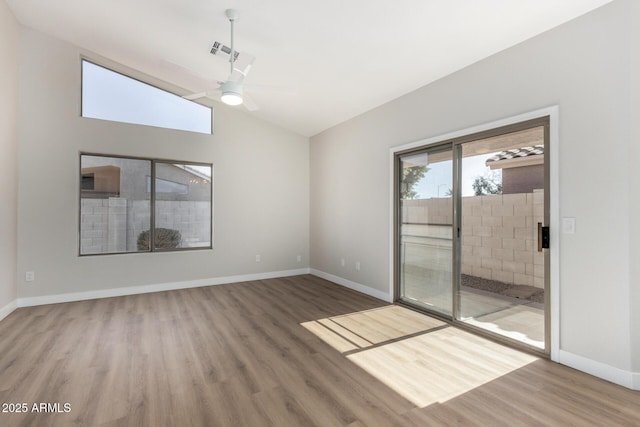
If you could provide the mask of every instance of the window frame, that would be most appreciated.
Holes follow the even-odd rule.
[[[214,213],[213,209],[214,169],[213,163],[189,161],[171,159],[157,158],[88,152],[80,151],[78,155],[77,196],[78,207],[77,208],[78,215],[77,220],[78,228],[77,249],[79,257],[107,256],[133,254],[145,254],[210,250],[213,250],[213,223]],[[150,235],[149,250],[143,251],[101,252],[103,253],[82,253],[82,177],[82,160],[83,156],[89,156],[121,159],[146,161],[150,162],[151,190],[149,196],[149,229]],[[209,219],[210,223],[209,234],[209,245],[205,246],[191,247],[165,248],[155,248],[155,235],[156,199],[155,185],[156,177],[156,164],[174,164],[200,166],[211,167],[211,172],[209,194]]]

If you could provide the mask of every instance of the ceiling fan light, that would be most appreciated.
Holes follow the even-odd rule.
[[[243,100],[241,96],[237,94],[233,93],[226,93],[228,94],[223,94],[221,97],[222,102],[228,105],[232,106],[236,106],[242,104]]]
[[[242,85],[236,82],[230,81],[225,81],[221,86],[221,93],[222,91],[221,100],[222,102],[228,105],[235,106],[242,104],[243,100],[242,95],[243,91],[242,89]]]

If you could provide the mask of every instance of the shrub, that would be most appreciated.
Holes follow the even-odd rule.
[[[182,239],[181,233],[177,230],[164,228],[155,228],[155,249],[170,249],[179,247]],[[150,247],[150,230],[145,230],[139,234],[137,241],[137,248],[141,251],[148,251]]]

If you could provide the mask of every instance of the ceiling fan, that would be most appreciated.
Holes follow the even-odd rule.
[[[238,52],[234,47],[234,23],[238,18],[238,12],[233,9],[228,9],[224,12],[230,23],[231,31],[230,48],[217,41],[212,45],[211,54],[218,56],[224,57],[228,56],[230,64],[230,73],[228,78],[224,81],[219,81],[219,87],[215,89],[203,92],[196,93],[184,96],[184,99],[193,100],[205,97],[213,99],[219,99],[225,104],[233,106],[243,104],[250,112],[258,109],[257,105],[244,93],[243,81],[256,58],[252,55]]]

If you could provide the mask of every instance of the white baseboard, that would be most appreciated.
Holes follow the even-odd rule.
[[[14,300],[9,303],[0,309],[0,320],[4,319],[6,317],[10,314],[18,307],[17,304],[17,300]]]
[[[562,364],[603,379],[634,390],[640,390],[640,373],[635,373],[627,371],[599,362],[563,350],[559,350],[558,357],[558,362]]]
[[[306,274],[311,273],[309,268],[262,273],[212,278],[178,282],[170,282],[166,283],[107,289],[83,292],[58,294],[24,298],[17,299],[17,307],[22,307],[96,299],[147,293],[226,284],[291,276]]]
[[[388,302],[393,302],[392,296],[387,293],[356,282],[314,269],[310,269],[310,274],[317,276],[324,279],[373,297]]]

